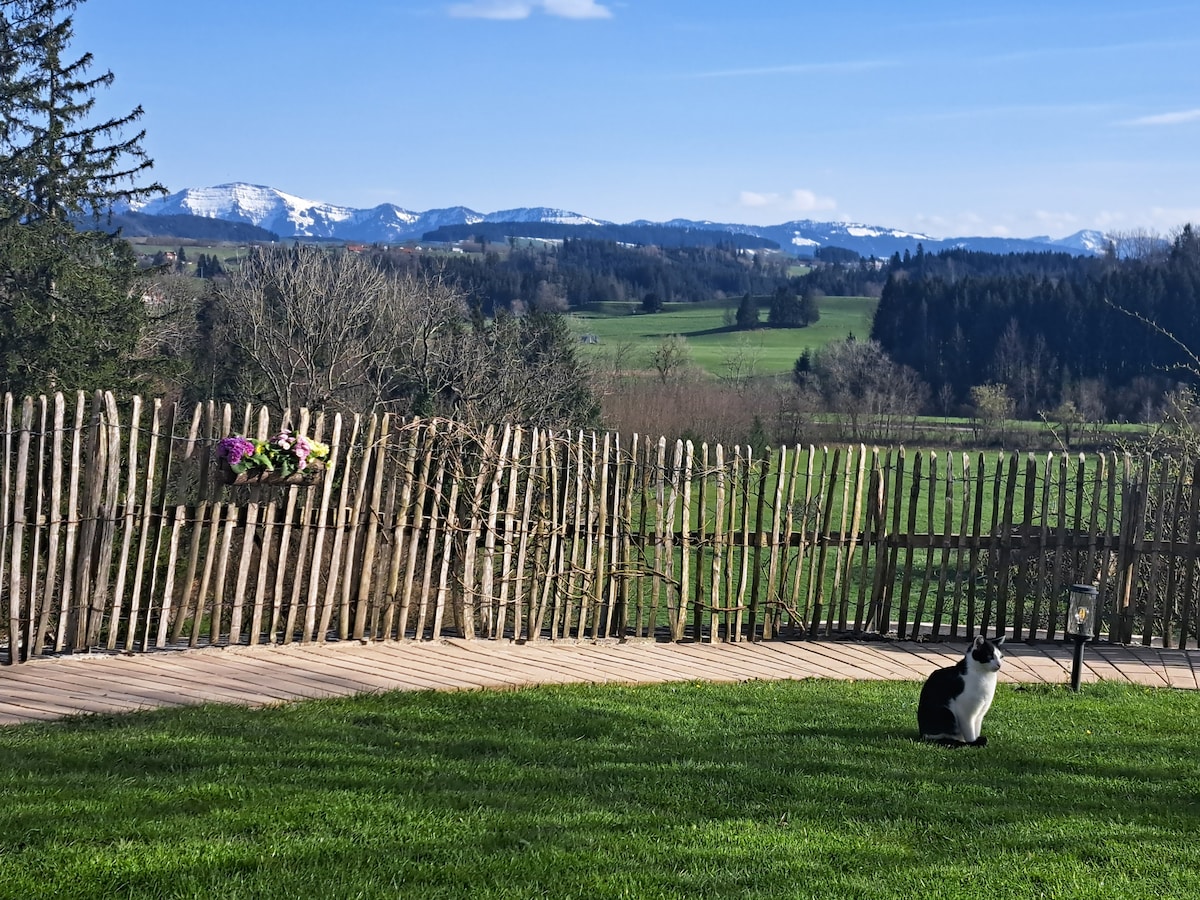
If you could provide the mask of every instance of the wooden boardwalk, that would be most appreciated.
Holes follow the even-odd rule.
[[[963,643],[869,642],[768,642],[728,644],[655,643],[650,641],[542,642],[519,645],[504,641],[446,640],[435,642],[336,643],[199,649],[128,655],[88,654],[44,658],[0,670],[0,725],[50,720],[81,714],[103,714],[207,702],[252,705],[277,704],[301,699],[398,690],[509,688],[558,683],[642,683],[697,680],[730,682],[767,679],[920,680],[934,669],[962,658]],[[1157,687],[1196,689],[1200,684],[1200,652],[1098,644],[1087,647],[1083,681],[1115,680]],[[1002,681],[1068,683],[1072,648],[1060,643],[1006,645]]]

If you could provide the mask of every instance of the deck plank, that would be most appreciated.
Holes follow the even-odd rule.
[[[285,703],[305,698],[332,697],[397,690],[512,689],[545,684],[623,684],[702,681],[800,680],[808,678],[921,681],[937,668],[957,662],[966,650],[967,642],[853,641],[774,641],[727,644],[659,643],[650,640],[533,642],[450,639],[438,641],[342,642],[204,648],[141,654],[85,654],[41,658],[0,669],[0,725],[48,721],[81,714],[117,714],[146,709],[204,703],[232,703],[255,706]],[[1112,680],[1173,689],[1200,690],[1200,651],[1092,644],[1085,654],[1082,681]],[[1072,647],[1062,642],[1006,646],[1002,680],[1011,683],[1066,683],[1069,679]]]

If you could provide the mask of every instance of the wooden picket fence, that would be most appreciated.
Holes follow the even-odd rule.
[[[1060,639],[1069,585],[1081,581],[1099,587],[1101,640],[1193,647],[1199,629],[1197,469],[1114,455],[961,454],[859,446],[778,448],[769,453],[643,436],[499,426],[480,431],[456,422],[375,415],[290,415],[204,403],[191,408],[99,394],[4,400],[3,468],[0,472],[0,637],[8,663],[43,654],[90,650],[133,652],[188,646],[358,639],[513,638],[520,640],[620,637],[724,641],[868,635],[941,638],[1003,633],[1018,639]],[[329,466],[316,481],[284,485],[228,485],[218,474],[214,447],[233,432],[263,438],[285,426],[331,444]]]

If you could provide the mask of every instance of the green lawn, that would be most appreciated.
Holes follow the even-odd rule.
[[[1200,756],[1194,749],[1200,693],[1090,684],[1077,696],[1064,688],[1001,688],[985,726],[988,748],[951,751],[913,741],[916,684],[803,682],[617,687],[568,686],[504,692],[419,693],[309,702],[257,711],[213,706],[13,728],[1,731],[0,882],[11,897],[602,898],[980,898],[1180,898],[1200,896]]]
[[[568,316],[576,334],[595,334],[600,343],[582,345],[586,353],[604,354],[621,345],[629,345],[632,350],[631,365],[649,368],[650,356],[664,337],[678,333],[687,339],[694,363],[712,374],[722,374],[729,356],[742,344],[755,357],[757,375],[788,373],[806,347],[815,350],[834,340],[842,340],[852,333],[863,340],[868,336],[877,300],[860,297],[827,297],[820,302],[821,319],[813,325],[802,329],[766,329],[766,308],[759,310],[764,327],[750,332],[733,331],[725,323],[726,309],[736,309],[738,300],[693,304],[668,304],[663,312],[655,314],[630,313],[630,304],[605,304]]]

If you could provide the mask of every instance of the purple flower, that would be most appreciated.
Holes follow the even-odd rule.
[[[232,436],[223,439],[217,443],[217,456],[233,467],[238,465],[244,457],[255,454],[255,446],[253,442],[241,436]]]

